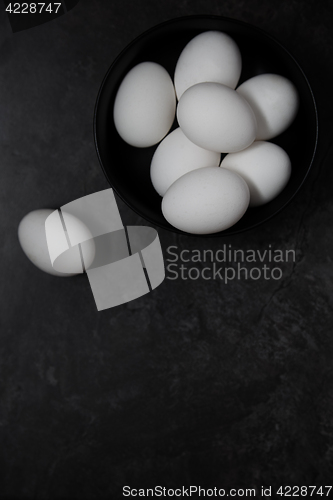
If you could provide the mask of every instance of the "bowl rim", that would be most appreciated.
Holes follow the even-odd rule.
[[[143,219],[156,226],[174,233],[188,236],[203,237],[224,237],[242,233],[255,228],[265,223],[277,215],[288,206],[298,193],[301,188],[308,177],[311,168],[317,151],[319,126],[318,121],[318,113],[315,98],[309,81],[303,70],[295,58],[283,44],[273,36],[264,30],[250,23],[233,18],[224,16],[205,14],[181,16],[164,21],[149,28],[137,36],[129,43],[124,47],[108,68],[100,85],[95,104],[93,119],[93,131],[95,147],[99,162],[108,183],[114,191],[127,206]],[[171,226],[170,227],[164,226],[147,216],[143,216],[141,212],[135,207],[114,187],[110,181],[103,163],[98,145],[97,130],[97,118],[101,96],[108,77],[116,64],[138,41],[165,26],[185,21],[200,20],[218,20],[246,27],[269,39],[278,46],[288,55],[300,72],[306,84],[311,96],[315,120],[315,140],[311,159],[300,183],[289,199],[274,212],[262,220],[254,223],[244,228],[239,228],[232,231],[232,226],[226,230],[210,234],[196,234],[188,233]]]

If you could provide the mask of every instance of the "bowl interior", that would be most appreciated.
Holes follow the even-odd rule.
[[[228,235],[249,229],[269,219],[283,208],[294,196],[303,182],[312,163],[317,141],[317,116],[315,103],[310,86],[303,72],[294,59],[283,46],[264,32],[248,24],[231,19],[212,16],[195,16],[172,20],[157,26],[144,33],[127,46],[110,67],[103,81],[96,103],[94,122],[95,143],[101,164],[108,181],[116,193],[135,211],[141,216],[152,223],[175,232],[182,233],[167,222],[163,216],[161,209],[162,198],[155,192],[150,179],[150,163],[157,145],[149,148],[134,148],[123,141],[116,131],[113,120],[113,107],[118,88],[128,71],[140,62],[151,61],[161,64],[169,73],[173,80],[175,67],[180,53],[188,42],[201,32],[211,30],[220,30],[230,35],[238,45],[242,55],[243,66],[239,84],[256,75],[264,73],[276,73],[289,78],[297,88],[300,99],[299,112],[293,124],[282,134],[271,141],[281,146],[290,156],[292,164],[292,173],[289,183],[280,195],[265,205],[255,208],[250,208],[238,223],[223,232],[205,236],[215,236]],[[178,126],[176,119],[171,130]]]

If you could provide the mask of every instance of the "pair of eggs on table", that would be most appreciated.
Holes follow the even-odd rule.
[[[139,64],[127,74],[118,91],[114,107],[114,119],[116,128],[123,139],[135,147],[149,147],[162,140],[171,128],[176,112],[176,93],[178,98],[177,117],[180,127],[164,139],[155,152],[151,166],[151,177],[154,187],[161,196],[165,196],[162,205],[163,214],[171,224],[187,232],[200,233],[216,232],[225,229],[239,220],[247,208],[251,195],[251,205],[257,205],[267,202],[279,193],[287,183],[290,175],[290,161],[286,153],[276,145],[254,141],[265,141],[281,133],[291,124],[297,112],[298,104],[297,92],[293,84],[283,76],[268,74],[258,75],[245,82],[235,91],[241,72],[242,63],[240,52],[235,42],[226,34],[214,31],[202,33],[190,41],[181,54],[177,62],[174,79],[175,86],[166,70],[156,63],[148,62]],[[196,205],[202,214],[202,224],[196,228],[185,220],[184,213],[190,213],[198,221],[196,212],[190,209],[191,201],[197,191],[203,206]],[[230,153],[222,163],[222,167],[233,170],[234,182],[221,169],[212,177],[207,170],[203,175],[191,173],[196,169],[219,166],[221,152]],[[234,199],[242,197],[239,203],[239,210],[233,209],[234,216],[230,220],[222,214],[230,213],[230,197]],[[221,191],[217,193],[212,181],[220,185],[219,178],[222,182]],[[197,182],[206,185],[200,190],[200,186],[196,189]],[[187,178],[177,185],[184,174]],[[205,206],[209,214],[204,218]],[[216,220],[212,227],[213,214]],[[244,187],[235,190],[236,185]],[[230,196],[222,196],[229,192]],[[178,217],[174,216],[181,211]]]

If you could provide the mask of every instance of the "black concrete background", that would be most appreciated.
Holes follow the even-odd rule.
[[[56,21],[13,35],[4,8],[0,8],[0,177],[1,208],[0,453],[0,499],[78,499],[121,498],[122,487],[189,486],[236,488],[288,485],[332,485],[333,439],[332,218],[333,8],[330,0],[270,0],[123,1],[81,0],[77,7]],[[179,236],[158,230],[164,251],[170,244],[186,249],[219,249],[225,243],[244,249],[296,249],[297,262],[283,264],[283,280],[236,280],[226,285],[219,280],[167,280],[152,293],[130,303],[98,313],[86,277],[54,278],[38,270],[24,256],[17,239],[17,226],[26,212],[43,207],[58,207],[77,198],[108,187],[97,160],[93,142],[92,121],[95,100],[102,79],[112,60],[136,35],[162,21],[191,13],[224,15],[252,23],[272,34],[292,52],[309,78],[317,101],[320,123],[320,137],[317,157],[310,177],[295,200],[273,220],[252,231],[223,240]],[[120,201],[119,206],[125,224],[146,224]]]

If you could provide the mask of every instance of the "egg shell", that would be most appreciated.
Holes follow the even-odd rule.
[[[18,228],[18,238],[23,251],[28,258],[36,267],[45,272],[54,276],[67,277],[82,273],[83,271],[80,255],[77,246],[71,248],[60,256],[57,261],[56,270],[52,265],[46,238],[45,227],[45,221],[54,211],[54,209],[40,209],[28,213],[21,221]],[[88,245],[87,258],[87,262],[92,262],[94,255],[94,247],[93,240],[90,240],[90,245]],[[87,229],[82,222],[75,218],[77,227],[83,230],[83,226]]]
[[[275,137],[287,129],[291,124],[295,118],[299,107],[299,99],[297,89],[291,81],[281,75],[271,74],[262,74],[254,77],[246,81],[237,88],[237,93],[247,100],[251,106],[256,116],[257,122],[257,129],[256,140],[267,140]]]
[[[179,127],[163,139],[157,148],[152,159],[150,172],[153,185],[156,191],[162,196],[164,195],[173,182],[183,175],[193,170],[204,167],[211,166],[219,166],[220,160],[220,153],[214,152],[201,148],[190,141],[184,134]]]
[[[192,39],[183,50],[177,62],[174,78],[176,92],[178,100],[188,88],[198,83],[205,82],[214,82],[223,84],[235,90],[241,73],[242,65],[241,54],[237,45],[233,39],[228,35],[222,32],[214,31],[208,31],[200,34]]]
[[[143,62],[131,69],[122,82],[117,93],[114,105],[114,121],[117,131],[124,141],[133,146],[141,148],[145,147],[149,147],[159,142],[167,133],[171,127],[175,117],[176,99],[173,83],[169,74],[161,65],[153,62]]]
[[[227,153],[239,151],[246,148],[256,139],[256,118],[248,102],[235,91],[222,84],[208,82],[198,84],[191,87],[182,95],[177,108],[177,117],[179,125],[186,136],[197,145],[208,150]]]
[[[162,212],[167,221],[175,227],[183,231],[194,234],[210,234],[225,230],[236,223],[244,214],[248,206],[250,197],[248,186],[240,175],[220,167],[207,167],[194,170],[184,175],[172,184],[166,193],[162,201]]]
[[[237,153],[228,154],[221,162],[221,166],[242,176],[248,185],[250,192],[250,206],[258,206],[267,203],[276,197],[284,188],[288,182],[291,174],[291,162],[287,153],[279,146],[269,142],[261,141],[255,141],[249,148]]]

